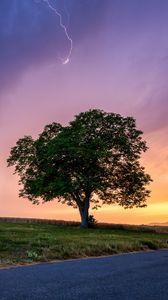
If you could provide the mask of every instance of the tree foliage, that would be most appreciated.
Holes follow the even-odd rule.
[[[140,161],[141,154],[147,150],[146,142],[142,138],[142,132],[136,128],[135,120],[131,117],[123,117],[119,114],[107,113],[101,110],[94,109],[81,113],[64,128],[61,124],[55,123],[45,126],[43,132],[34,140],[29,136],[19,139],[16,144],[11,150],[10,156],[7,161],[9,166],[15,166],[15,173],[20,174],[20,183],[22,187],[20,191],[20,196],[25,197],[34,203],[38,203],[41,199],[45,202],[52,200],[56,198],[61,202],[79,208],[83,226],[87,226],[88,211],[91,203],[93,208],[97,208],[104,204],[112,204],[117,203],[125,208],[142,207],[146,206],[146,200],[150,193],[146,186],[150,183],[151,179],[149,175],[145,173],[144,167],[140,165]]]

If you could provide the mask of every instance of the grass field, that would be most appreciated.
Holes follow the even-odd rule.
[[[121,253],[134,251],[154,249],[164,248],[168,248],[168,233],[160,233],[135,231],[119,229],[95,229],[83,230],[76,226],[55,225],[41,224],[20,224],[16,223],[0,222],[0,266],[3,266],[17,264],[21,264],[42,261],[40,262],[48,261],[82,257],[97,256]]]

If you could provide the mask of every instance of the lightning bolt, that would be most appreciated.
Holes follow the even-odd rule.
[[[69,41],[70,45],[69,51],[67,56],[63,59],[61,57],[62,63],[63,65],[64,63],[64,65],[69,63],[71,55],[73,48],[73,41],[68,32],[67,26],[63,23],[62,15],[59,13],[55,7],[53,7],[49,1],[50,0],[43,0],[48,6],[59,18],[59,22],[60,26],[63,30],[68,41]]]

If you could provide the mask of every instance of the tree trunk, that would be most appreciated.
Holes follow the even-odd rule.
[[[88,220],[89,204],[89,199],[86,199],[83,204],[83,206],[79,207],[79,210],[81,218],[81,228],[88,228]]]
[[[81,214],[80,212],[81,218],[81,228],[88,228],[88,217],[83,211]]]

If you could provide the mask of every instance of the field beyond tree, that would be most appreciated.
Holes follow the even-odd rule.
[[[2,267],[10,265],[25,264],[35,262],[44,262],[56,260],[91,257],[92,256],[110,255],[135,251],[154,250],[161,248],[168,248],[168,233],[143,232],[139,230],[135,231],[123,229],[99,228],[86,230],[82,230],[77,226],[42,224],[27,224],[4,222],[0,222],[0,266]]]

